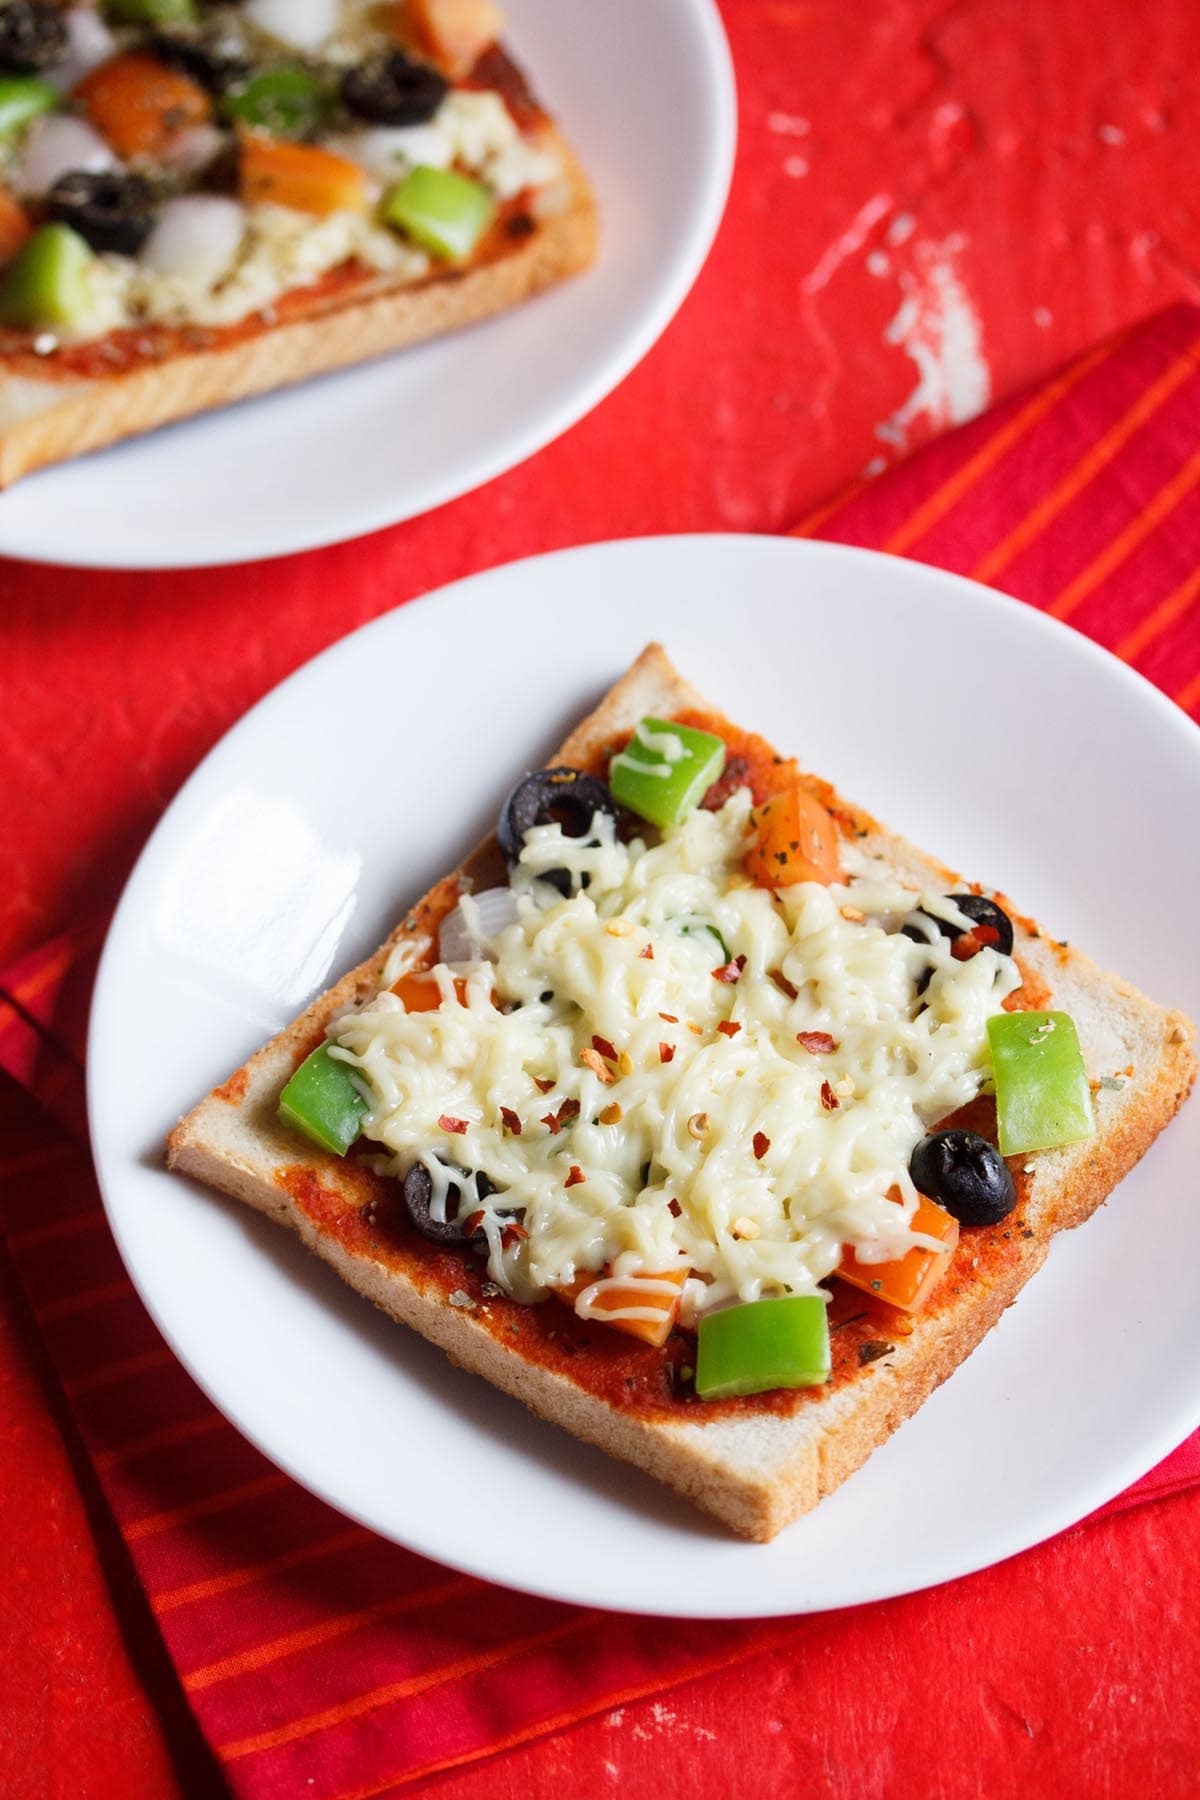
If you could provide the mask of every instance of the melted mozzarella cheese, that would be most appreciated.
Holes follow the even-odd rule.
[[[740,866],[749,840],[750,795],[740,790],[717,813],[697,810],[655,845],[618,842],[611,821],[598,815],[587,840],[565,838],[557,824],[531,830],[512,878],[519,916],[486,944],[490,959],[436,970],[443,999],[438,1011],[410,1014],[390,991],[332,1026],[338,1054],[362,1072],[373,1102],[364,1130],[385,1149],[377,1166],[400,1177],[419,1158],[446,1192],[446,1167],[485,1173],[497,1191],[482,1201],[492,1277],[527,1299],[609,1266],[614,1279],[689,1269],[684,1316],[730,1300],[817,1292],[850,1243],[863,1261],[887,1261],[926,1241],[908,1226],[918,1200],[906,1169],[912,1150],[931,1125],[978,1094],[988,1068],[986,1022],[1021,980],[1013,961],[988,948],[959,963],[944,938],[921,945],[893,928],[919,904],[953,918],[953,904],[882,880],[831,888],[808,882],[773,894],[749,883]],[[566,900],[540,876],[565,867],[588,882]],[[734,982],[713,976],[724,961],[714,931],[742,969]],[[504,1244],[503,1224],[519,1212],[527,1237]],[[836,1048],[810,1053],[797,1038],[828,1033]],[[933,976],[919,997],[914,978],[933,963]]]

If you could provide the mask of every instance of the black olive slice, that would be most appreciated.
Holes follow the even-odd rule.
[[[1011,955],[1014,941],[1013,927],[1008,915],[992,900],[982,895],[967,893],[946,896],[960,911],[987,932],[995,931],[995,939],[986,936],[983,941],[1002,954]],[[920,909],[923,917],[930,918],[942,936],[954,940],[964,934],[961,927]],[[916,926],[907,925],[902,928],[903,934],[918,942],[926,941]]]
[[[156,208],[154,190],[146,179],[134,173],[114,171],[96,172],[76,171],[60,176],[46,196],[45,209],[47,217],[67,223],[81,235],[94,250],[133,255],[140,249],[154,225]]]
[[[448,91],[449,84],[437,70],[396,50],[367,61],[346,73],[341,82],[341,96],[344,104],[351,113],[374,124],[404,127],[426,123],[434,116]]]
[[[1017,1196],[1012,1174],[997,1148],[979,1135],[962,1129],[950,1128],[933,1133],[918,1144],[910,1159],[909,1174],[919,1191],[942,1206],[964,1225],[988,1225],[1002,1220],[1015,1208]]]
[[[47,0],[7,0],[0,8],[0,65],[10,70],[33,72],[54,67],[65,59],[70,43],[61,8]]]
[[[526,833],[536,826],[557,822],[568,837],[584,838],[590,830],[594,816],[600,812],[617,821],[619,810],[607,786],[597,778],[565,766],[532,772],[512,790],[502,809],[497,830],[499,845],[510,866],[518,860]],[[550,870],[541,877],[567,896],[572,890],[571,876],[567,870]]]
[[[446,1245],[464,1243],[468,1237],[458,1219],[458,1210],[462,1202],[462,1191],[456,1182],[450,1184],[447,1196],[447,1219],[442,1223],[431,1217],[432,1179],[424,1164],[417,1162],[409,1170],[403,1182],[403,1199],[411,1223],[420,1234],[432,1242]],[[484,1199],[495,1190],[487,1175],[481,1172],[476,1177],[476,1191],[479,1199]],[[473,1236],[477,1238],[482,1235],[477,1232]]]
[[[154,35],[150,47],[159,59],[189,75],[210,93],[218,95],[247,78],[254,66],[241,35],[214,27],[196,34],[165,32]]]

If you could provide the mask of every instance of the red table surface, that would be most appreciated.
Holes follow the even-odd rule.
[[[2,564],[0,776],[7,798],[0,959],[22,951],[114,892],[164,805],[207,748],[264,691],[315,651],[403,599],[504,559],[604,536],[698,529],[771,530],[793,523],[839,484],[888,461],[1115,328],[1181,296],[1200,299],[1197,267],[1200,15],[1191,0],[1062,0],[1050,7],[1019,0],[724,0],[741,95],[741,147],[727,217],[712,257],[679,317],[646,362],[587,420],[524,467],[426,518],[352,544],[252,568],[168,574],[93,574]],[[440,1789],[457,1800],[535,1800],[575,1789],[657,1800],[667,1791],[903,1796],[1194,1794],[1200,1786],[1200,1494],[1186,1494],[1097,1523],[947,1590],[878,1607],[871,1632],[843,1614],[812,1657],[763,1658],[447,1779]],[[0,1791],[7,1796],[107,1796],[151,1800],[220,1792],[86,1471],[75,1466],[21,1299],[0,1267]]]

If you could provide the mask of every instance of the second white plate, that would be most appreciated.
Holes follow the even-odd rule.
[[[210,414],[27,478],[0,496],[0,554],[88,567],[191,567],[254,560],[339,541],[418,515],[481,484],[532,454],[595,406],[651,347],[682,301],[704,260],[721,215],[733,159],[736,107],[728,51],[713,0],[509,0],[510,43],[593,179],[602,216],[602,251],[594,269],[506,315],[441,339]]]
[[[228,1416],[278,1464],[351,1516],[417,1551],[510,1585],[592,1605],[697,1616],[788,1614],[896,1595],[976,1569],[1044,1538],[1103,1502],[1165,1454],[1200,1419],[1200,1359],[1192,1273],[1200,1263],[1200,1103],[1194,1101],[1096,1218],[1060,1240],[1016,1307],[944,1388],[831,1498],[765,1548],[738,1542],[651,1481],[539,1421],[373,1310],[290,1238],[247,1210],[164,1172],[162,1141],[177,1116],[382,937],[401,909],[485,833],[515,776],[542,758],[652,635],[711,698],[955,867],[1009,891],[1039,918],[1154,994],[1200,1014],[1194,911],[1200,849],[1178,821],[1200,816],[1200,733],[1151,687],[1077,635],[1019,604],[915,564],[794,540],[706,537],[605,544],[502,568],[393,613],[335,646],[265,699],[200,766],[155,833],[124,896],[102,961],[89,1052],[93,1139],[108,1212],[133,1278],[176,1352]],[[479,1496],[510,1528],[494,1541],[479,1526]],[[466,646],[443,681],[448,645]]]

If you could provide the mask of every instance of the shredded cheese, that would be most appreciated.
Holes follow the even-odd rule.
[[[817,1292],[850,1244],[862,1262],[888,1261],[929,1240],[909,1229],[918,1202],[906,1165],[928,1127],[978,1094],[988,1068],[986,1022],[1021,981],[1013,960],[988,947],[961,963],[928,920],[928,945],[895,929],[919,907],[968,926],[943,894],[918,894],[890,880],[855,880],[841,887],[806,883],[772,893],[741,881],[741,860],[750,839],[750,794],[740,789],[716,813],[697,809],[657,844],[618,842],[611,820],[598,816],[587,839],[566,838],[557,824],[532,829],[512,878],[519,916],[486,944],[489,959],[435,970],[442,1007],[414,1015],[389,991],[332,1025],[336,1051],[361,1073],[372,1101],[364,1131],[382,1147],[376,1166],[400,1178],[418,1158],[430,1171],[439,1204],[464,1170],[486,1174],[496,1191],[481,1200],[492,1279],[521,1298],[536,1298],[589,1272],[621,1283],[687,1268],[683,1318],[728,1301]],[[565,899],[540,876],[565,867],[582,880]],[[697,920],[711,925],[729,947],[730,964]],[[450,1138],[437,1122],[447,1115],[467,1128]],[[503,1242],[515,1213],[528,1236]],[[914,978],[932,964],[932,979],[918,997]]]

